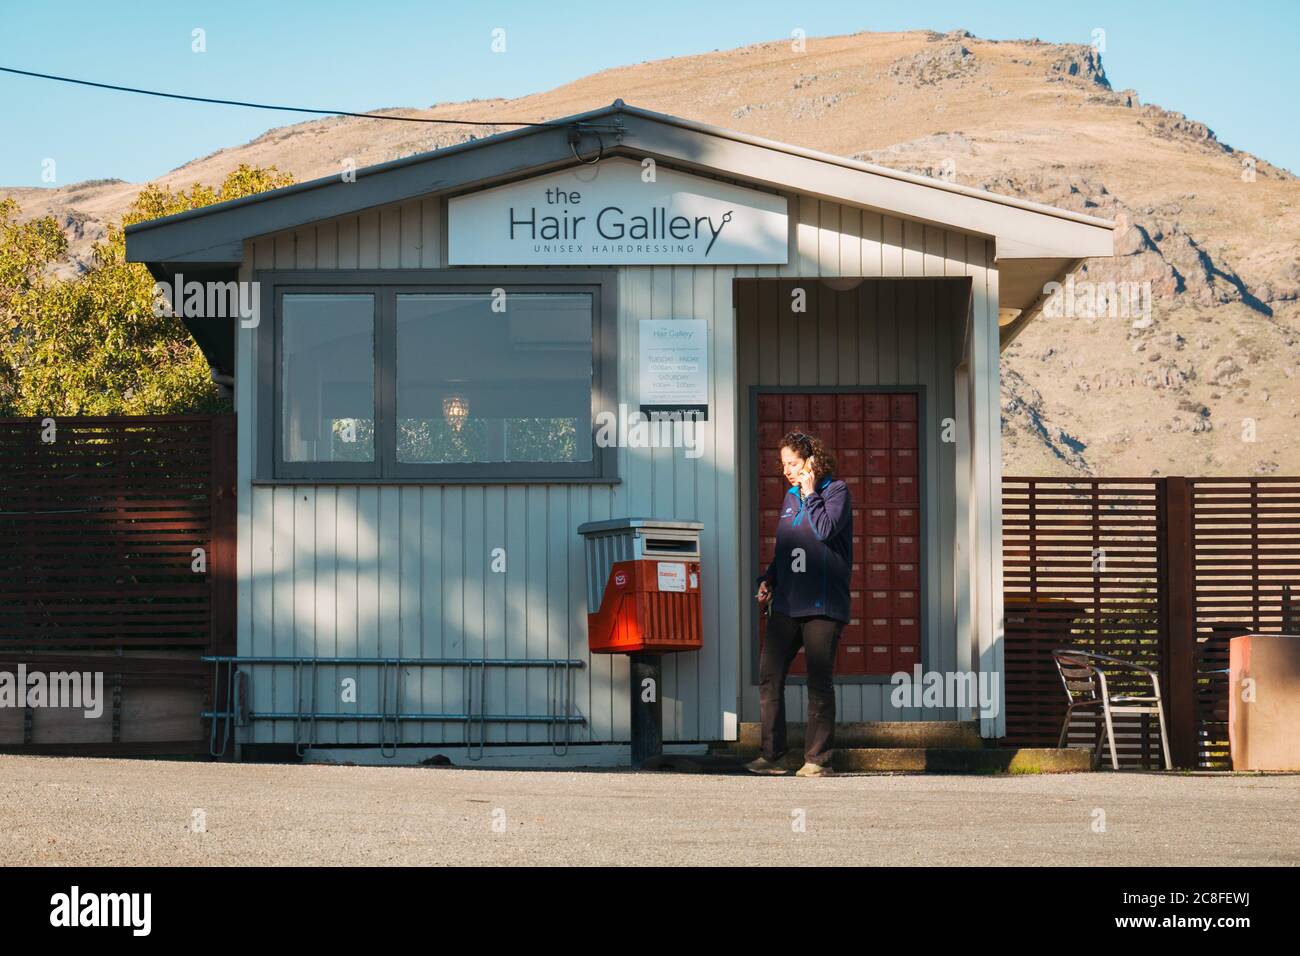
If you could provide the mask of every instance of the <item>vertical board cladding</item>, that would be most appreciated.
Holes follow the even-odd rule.
[[[623,655],[588,655],[586,644],[585,554],[575,529],[584,522],[628,514],[705,521],[703,611],[708,640],[702,652],[666,657],[663,690],[665,739],[689,741],[735,737],[739,688],[736,595],[740,592],[736,515],[734,354],[731,267],[637,266],[618,270],[619,401],[637,408],[639,364],[635,347],[640,319],[704,319],[709,322],[710,422],[699,429],[701,455],[688,458],[683,448],[620,448],[617,484],[350,485],[344,484],[252,484],[256,416],[271,411],[256,409],[254,335],[241,332],[237,353],[237,402],[239,413],[239,654],[252,655],[579,658],[588,665],[573,674],[573,708],[587,719],[569,730],[573,743],[628,740],[628,663]],[[251,282],[259,269],[446,268],[440,198],[430,197],[319,223],[246,243],[241,279]],[[544,669],[489,669],[485,680],[488,712],[545,715],[552,689]],[[465,674],[459,669],[412,668],[400,675],[404,711],[465,712]],[[382,694],[376,668],[318,667],[314,691],[321,710],[336,710],[340,681],[357,677],[357,711],[378,711]],[[253,665],[251,708],[292,712],[297,706],[291,669]],[[401,743],[463,744],[466,730],[460,723],[411,722],[401,724]],[[377,722],[318,723],[315,738],[324,744],[378,743]],[[551,738],[545,723],[487,724],[488,743],[545,743]],[[256,722],[249,743],[288,743],[294,740],[293,721]],[[489,555],[499,546],[507,551],[506,572],[490,573]]]
[[[749,390],[751,386],[923,386],[925,395],[923,499],[925,503],[923,660],[927,670],[971,669],[971,650],[958,635],[970,635],[968,577],[957,564],[968,503],[958,501],[958,443],[940,441],[940,421],[958,415],[957,374],[967,318],[966,293],[956,298],[923,282],[861,283],[855,296],[819,296],[816,314],[794,315],[787,299],[796,283],[791,281],[770,286],[748,286],[738,306],[739,474],[746,475],[752,460]],[[741,277],[873,276],[897,278],[970,277],[972,285],[987,287],[993,263],[986,240],[800,195],[791,199],[791,215],[796,220],[797,268],[752,268],[736,270]],[[837,709],[840,721],[968,719],[970,711],[953,708],[897,708],[889,700],[889,683],[837,682]],[[746,720],[757,720],[757,690],[753,683],[757,606],[743,594],[739,625]],[[747,485],[741,489],[739,533],[743,567],[749,572],[756,534],[760,534]],[[787,715],[797,721],[806,712],[807,698],[804,684],[787,685]],[[992,337],[996,339],[996,307],[992,308]]]
[[[664,658],[664,740],[734,739],[740,719],[757,719],[757,696],[750,679],[753,617],[749,571],[754,519],[749,502],[748,384],[924,384],[934,419],[955,414],[954,378],[963,329],[948,329],[924,289],[882,292],[861,323],[830,312],[816,316],[816,336],[806,336],[772,306],[762,304],[738,331],[732,297],[736,277],[970,275],[976,286],[986,285],[992,262],[985,241],[799,195],[790,195],[791,257],[785,266],[631,266],[618,269],[619,402],[637,408],[640,319],[704,319],[709,323],[710,421],[699,429],[702,455],[688,458],[682,448],[619,448],[618,484],[442,485],[252,484],[256,418],[271,411],[256,408],[254,334],[240,331],[237,352],[239,555],[238,646],[240,655],[266,655],[581,658],[588,666],[574,673],[573,708],[587,719],[569,730],[573,743],[623,741],[629,738],[628,663],[623,655],[588,655],[586,642],[585,555],[576,528],[586,521],[629,515],[702,520],[704,650]],[[434,196],[318,223],[246,243],[241,279],[251,281],[263,269],[447,268],[441,198]],[[960,665],[952,544],[959,515],[952,500],[955,453],[951,444],[932,444],[924,481],[931,508],[924,659],[931,668]],[[460,669],[413,669],[400,675],[404,711],[464,712],[465,684]],[[487,711],[547,714],[550,689],[545,671],[496,669],[487,672]],[[952,719],[952,710],[895,710],[879,684],[840,686],[840,720]],[[319,667],[314,690],[321,710],[334,710],[343,678],[357,677],[357,711],[378,711],[381,691],[375,668]],[[292,712],[297,707],[291,669],[253,666],[251,708]],[[403,722],[400,743],[461,745],[466,729],[457,723]],[[315,734],[322,744],[378,743],[377,722],[318,723]],[[546,743],[546,724],[487,724],[488,743]],[[292,720],[255,723],[249,743],[291,743],[295,736]],[[506,572],[490,573],[487,560],[497,546],[507,549]],[[802,686],[789,689],[792,720],[807,706]]]

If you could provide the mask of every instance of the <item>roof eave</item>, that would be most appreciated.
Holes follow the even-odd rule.
[[[1112,254],[1114,224],[1106,220],[842,158],[617,103],[551,122],[548,126],[513,130],[428,153],[357,170],[354,182],[333,176],[132,225],[126,229],[128,261],[197,261],[239,263],[246,239],[421,196],[488,186],[514,178],[543,173],[575,163],[566,130],[571,125],[616,116],[619,130],[608,152],[657,157],[667,162],[765,185],[773,189],[810,194],[957,231],[997,239],[998,258],[1086,257]]]

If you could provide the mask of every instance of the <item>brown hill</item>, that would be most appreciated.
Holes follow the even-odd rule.
[[[1004,467],[1008,473],[1134,475],[1157,474],[1300,474],[1300,443],[1287,440],[1297,428],[1300,358],[1300,185],[1294,175],[1223,145],[1204,124],[1139,101],[1136,92],[1113,92],[1093,48],[1028,41],[986,41],[960,31],[856,35],[809,40],[801,53],[788,40],[604,71],[551,91],[514,100],[482,100],[392,112],[406,115],[537,120],[577,113],[622,98],[630,103],[771,138],[1117,219],[1117,259],[1086,264],[1079,280],[1150,282],[1151,317],[1061,317],[1036,319],[1003,356]],[[156,180],[174,188],[218,181],[238,163],[279,166],[301,180],[337,173],[349,159],[360,167],[498,131],[334,118],[273,129],[244,146],[224,149],[180,167]],[[81,262],[107,222],[119,217],[139,187],[118,181],[94,181],[53,189],[10,189],[28,216],[54,213],[68,228]]]

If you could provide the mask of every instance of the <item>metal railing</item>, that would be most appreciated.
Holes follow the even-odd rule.
[[[222,710],[204,711],[200,716],[211,721],[209,751],[212,756],[223,756],[230,745],[231,728],[265,720],[293,720],[295,753],[300,757],[316,744],[317,721],[380,721],[380,754],[390,758],[396,756],[402,722],[463,723],[464,743],[469,759],[478,761],[484,756],[487,723],[547,723],[552,751],[557,755],[567,754],[571,726],[587,722],[584,716],[572,712],[572,672],[586,664],[578,659],[345,657],[282,656],[203,656],[202,661],[213,664],[213,701],[215,706],[224,685],[226,702]],[[316,709],[316,669],[321,666],[379,667],[380,710],[376,712],[326,712]],[[490,714],[482,709],[486,703],[486,675],[489,667],[547,669],[547,714]],[[402,711],[402,668],[463,668],[466,711],[462,713]],[[246,674],[238,665],[292,666],[294,711],[256,711],[246,708]],[[474,714],[476,670],[480,711]],[[471,729],[478,724],[477,756]],[[304,700],[304,686],[311,681],[310,700]]]

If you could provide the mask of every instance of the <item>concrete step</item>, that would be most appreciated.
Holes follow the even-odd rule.
[[[985,741],[979,736],[978,721],[874,721],[870,722],[842,722],[836,724],[835,743],[837,748],[909,748],[984,749]],[[760,724],[754,722],[740,724],[737,741],[716,742],[711,749],[714,753],[749,754],[756,755],[761,743]],[[805,723],[787,723],[787,742],[791,750],[802,750],[805,738]]]
[[[1088,772],[1092,770],[1091,750],[1080,748],[1007,748],[986,747],[981,749],[959,748],[858,748],[836,751],[833,764],[836,770],[844,772],[1030,773]]]
[[[969,747],[946,748],[871,747],[839,749],[837,745],[833,763],[835,769],[842,773],[1037,773],[1088,772],[1092,770],[1091,750],[1083,748],[1021,748]],[[645,769],[695,773],[745,773],[744,765],[753,755],[711,753],[707,755],[666,755],[647,764]],[[783,763],[791,773],[803,763],[799,750],[791,750]]]

